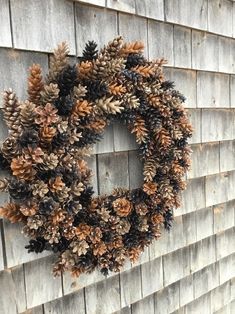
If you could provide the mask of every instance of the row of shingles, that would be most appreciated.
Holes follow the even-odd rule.
[[[120,283],[117,275],[94,284],[85,288],[85,300],[87,313],[110,313],[126,307],[131,304],[137,302],[132,308],[135,313],[139,313],[138,310],[144,306],[150,306],[146,300],[150,300],[152,294],[155,294],[156,307],[159,313],[169,313],[199,298],[204,295],[209,291],[219,286],[221,291],[223,290],[223,284],[228,284],[228,281],[235,276],[234,262],[235,254],[222,256],[221,259],[216,261],[215,253],[207,255],[202,262],[200,259],[202,252],[198,252],[195,256],[194,247],[190,247],[177,251],[177,255],[172,256],[168,271],[174,269],[174,273],[178,270],[179,274],[170,281],[166,281],[161,262],[161,257],[143,265],[146,271],[142,276],[145,280],[142,284],[142,293],[140,280],[141,271],[139,266],[132,269],[121,274]],[[44,309],[45,313],[71,313],[76,312],[74,306],[79,306],[81,309],[82,314],[84,309],[83,289],[76,293],[65,296],[61,299],[50,302],[44,305]],[[204,242],[204,245],[211,246],[211,240]],[[230,234],[229,241],[233,241],[234,235]],[[197,261],[197,267],[194,268],[195,264],[194,257]],[[215,246],[215,241],[213,240],[213,246]],[[190,270],[189,265],[193,265]],[[210,247],[210,254],[212,252]]]
[[[158,20],[181,25],[230,37],[235,36],[235,25],[234,21],[235,11],[235,6],[230,0],[203,0],[191,2],[183,0],[171,1],[173,0],[150,0],[147,2],[140,0],[122,0],[118,1],[114,0],[107,0],[106,7],[112,9],[119,11],[146,17],[154,20]],[[105,7],[105,0],[78,0],[79,2],[101,6]],[[192,16],[191,12],[195,13]]]
[[[76,54],[75,33],[76,27],[77,47],[77,54],[81,56],[85,41],[95,39],[101,46],[106,42],[116,36],[118,32],[124,35],[128,41],[141,38],[146,43],[149,39],[149,56],[152,58],[163,56],[169,60],[169,64],[181,67],[185,67],[213,71],[221,71],[230,73],[234,73],[234,57],[232,52],[235,44],[233,39],[188,29],[180,26],[165,23],[161,23],[136,16],[123,13],[118,14],[118,23],[117,22],[117,12],[112,10],[105,10],[104,8],[92,7],[77,3],[74,10],[73,3],[63,0],[57,1],[53,0],[46,3],[43,11],[39,9],[42,4],[39,0],[36,5],[32,0],[26,2],[26,0],[20,1],[11,0],[10,5],[11,11],[13,44],[14,48],[38,51],[52,51],[57,44],[64,40],[68,41],[72,54]],[[3,18],[5,25],[9,25],[8,37],[11,38],[10,27],[10,19],[7,23]],[[6,0],[3,5],[4,10],[8,12],[9,4]],[[135,25],[130,35],[130,26],[134,23]],[[56,27],[63,22],[66,27]],[[185,4],[185,8],[189,9],[189,5]],[[74,25],[74,13],[75,15],[76,25]],[[199,11],[201,5],[196,5]],[[196,11],[195,15],[202,13]],[[24,23],[21,22],[24,15]],[[117,23],[120,26],[117,31]],[[4,47],[4,36],[2,39]],[[89,19],[90,23],[86,23]],[[207,55],[205,59],[205,51]],[[176,20],[172,22],[179,22]],[[227,21],[230,19],[223,19]],[[190,24],[187,26],[194,26]]]
[[[219,267],[217,263],[205,268],[202,271],[206,273],[210,271],[210,275],[200,277],[198,283],[200,288],[209,282],[204,280],[210,278],[208,289],[199,297],[193,298],[193,276],[189,276],[190,285],[184,286],[183,279],[169,286],[154,294],[147,297],[136,303],[132,304],[131,308],[126,308],[114,314],[128,314],[126,313],[139,314],[145,313],[154,314],[183,314],[200,313],[209,314],[213,313],[232,301],[231,280],[229,280],[222,284],[218,283],[218,272],[215,273],[215,269]],[[200,272],[193,274],[201,276]],[[187,295],[186,300],[182,299]],[[212,278],[212,275],[216,276],[216,278]]]

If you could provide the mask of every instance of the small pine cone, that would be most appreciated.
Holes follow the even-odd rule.
[[[57,123],[59,119],[59,115],[58,117],[57,112],[58,111],[52,104],[48,103],[43,107],[44,106],[39,106],[35,109],[37,116],[35,120],[36,123],[40,125],[47,126],[51,124]]]
[[[92,228],[90,233],[89,236],[90,241],[94,244],[100,242],[102,237],[102,232],[100,228],[98,227],[94,227],[96,228]]]
[[[44,222],[45,222],[45,218],[43,216],[39,215],[35,215],[31,217],[28,217],[27,222],[28,227],[31,229],[38,230],[39,227],[43,226]]]
[[[34,120],[36,115],[35,108],[36,108],[35,104],[27,100],[25,102],[20,105],[20,117],[21,125],[25,128],[31,128],[34,123]]]
[[[98,242],[100,243],[96,243],[92,245],[93,249],[93,254],[96,256],[100,256],[104,255],[107,251],[107,248],[104,242]]]
[[[29,146],[36,147],[39,141],[39,139],[38,132],[36,130],[32,129],[25,129],[21,134],[18,141],[22,147],[27,147]]]
[[[56,194],[56,198],[57,198],[59,202],[65,202],[63,201],[68,200],[69,196],[70,188],[66,187],[65,187],[61,190],[57,190]]]
[[[84,223],[80,223],[76,228],[75,233],[77,237],[80,241],[82,240],[86,240],[87,236],[89,236],[89,235],[91,231],[91,227],[88,225]]]
[[[23,153],[26,158],[27,159],[31,159],[33,163],[34,164],[38,164],[43,162],[43,157],[44,153],[40,147],[33,148],[29,146],[29,147],[23,150]]]
[[[125,198],[118,198],[112,203],[113,205],[113,207],[117,214],[118,215],[121,217],[125,217],[129,215],[131,213],[132,209],[132,205],[130,201]]]
[[[24,216],[32,216],[36,214],[38,210],[38,208],[36,204],[34,204],[30,206],[22,206],[21,205],[20,210]]]
[[[103,221],[108,222],[110,217],[110,210],[109,212],[106,208],[102,207],[102,208],[97,210],[97,212],[100,216]]]
[[[29,186],[25,182],[18,180],[14,178],[13,177],[10,181],[9,179],[8,189],[10,196],[14,199],[16,199],[23,200],[28,198],[30,194],[30,190]]]
[[[143,190],[146,194],[151,195],[155,194],[157,190],[157,186],[158,187],[156,183],[154,182],[146,182],[145,184],[144,182],[143,189]]]
[[[9,129],[11,136],[17,138],[21,130],[20,121],[20,107],[18,101],[14,92],[10,89],[3,93],[4,104],[3,111],[4,120],[6,123]]]
[[[54,204],[55,204],[52,198],[46,197],[44,197],[40,203],[39,206],[39,213],[43,215],[47,215],[51,213],[54,208]]]
[[[93,41],[88,41],[88,43],[86,43],[85,48],[83,51],[83,53],[82,60],[85,61],[91,61],[96,59],[97,57],[98,50],[97,49],[97,44]]]
[[[19,146],[17,142],[14,138],[10,137],[9,137],[3,142],[2,147],[2,149],[1,150],[4,157],[8,160],[10,160],[15,157],[19,154],[20,150]]]
[[[141,219],[140,220],[138,226],[138,230],[141,232],[147,232],[149,228],[148,221],[146,217]]]
[[[59,91],[58,84],[50,83],[49,85],[45,85],[43,90],[42,90],[40,94],[41,96],[41,102],[44,104],[48,103],[52,103],[59,98]]]
[[[64,189],[65,185],[65,183],[63,182],[61,177],[59,176],[54,179],[50,179],[49,182],[49,187],[51,192],[54,193],[60,191],[62,191]]]
[[[86,241],[82,240],[83,241],[75,241],[71,242],[70,247],[71,245],[72,251],[72,252],[77,254],[79,256],[84,255],[86,254],[89,247],[89,245]]]
[[[47,144],[51,143],[53,139],[56,134],[56,128],[52,127],[44,126],[46,127],[43,127],[40,131],[40,137],[42,144]]]
[[[164,221],[164,217],[160,214],[153,214],[151,217],[151,221],[154,225],[158,225],[163,223]]]
[[[44,182],[39,180],[35,182],[32,186],[32,192],[33,196],[39,196],[40,198],[44,198],[44,197],[49,191],[47,184]]]
[[[136,213],[142,216],[145,216],[148,212],[149,210],[147,205],[143,202],[142,202],[137,205],[135,205],[135,207]]]
[[[25,216],[23,215],[19,209],[19,205],[13,203],[9,203],[2,207],[0,207],[0,215],[5,218],[9,220],[12,223],[21,222],[25,222],[26,220]]]
[[[80,83],[79,85],[74,87],[73,91],[73,95],[75,99],[81,99],[86,96],[87,92],[87,90],[86,86],[82,86]]]
[[[123,43],[123,39],[122,36],[118,36],[108,43],[108,45],[103,48],[100,53],[109,55],[112,58],[116,58],[119,54],[119,52]]]
[[[77,69],[75,65],[71,66],[72,65],[67,65],[63,70],[58,76],[56,81],[57,81],[60,92],[59,91],[60,96],[66,96],[70,94],[77,82],[78,72],[77,74]]]
[[[29,241],[29,245],[25,246],[25,247],[28,251],[28,253],[34,252],[36,253],[40,253],[44,251],[46,246],[46,242],[44,238],[38,237],[35,240],[33,239]]]
[[[134,263],[138,261],[136,260],[138,260],[141,253],[141,249],[138,247],[134,247],[132,248],[131,248],[128,250],[128,254],[130,261]]]
[[[71,192],[74,196],[78,196],[77,197],[81,195],[81,194],[84,190],[85,188],[82,182],[76,182],[71,188]]]
[[[11,168],[13,175],[23,180],[32,180],[36,172],[33,168],[32,166],[32,162],[30,160],[26,160],[21,156],[20,156],[16,158],[13,158],[11,164]]]
[[[66,212],[61,209],[55,209],[51,214],[52,223],[55,225],[56,225],[60,222],[62,222],[65,218]]]
[[[69,50],[68,46],[66,42],[62,42],[54,51],[54,53],[52,57],[51,55],[50,62],[50,66],[48,78],[49,82],[51,82],[55,81],[60,72],[68,65],[68,56]]]
[[[39,64],[34,64],[29,68],[30,74],[28,80],[28,89],[29,101],[34,103],[37,104],[40,102],[40,93],[43,88],[42,76],[42,72],[41,68]]]
[[[44,170],[51,170],[55,169],[58,164],[59,160],[58,161],[58,156],[52,153],[50,155],[44,154],[43,158],[43,162],[41,166],[40,164],[40,168],[42,168]]]
[[[116,231],[119,235],[123,235],[129,232],[129,231],[131,227],[130,222],[129,224],[128,220],[124,219],[121,219],[119,223],[119,224],[116,225]]]

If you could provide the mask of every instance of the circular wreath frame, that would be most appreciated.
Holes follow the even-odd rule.
[[[1,168],[9,171],[10,177],[0,181],[0,190],[9,192],[11,201],[0,208],[1,215],[13,223],[23,223],[23,233],[30,238],[28,251],[39,253],[45,250],[51,250],[59,255],[54,267],[54,276],[68,270],[73,275],[90,272],[97,268],[105,275],[110,271],[119,271],[128,258],[133,262],[137,260],[144,248],[161,235],[161,226],[170,229],[172,218],[172,210],[180,205],[179,192],[185,188],[184,176],[190,164],[190,150],[187,141],[193,132],[183,105],[184,97],[174,89],[173,82],[165,80],[162,67],[164,59],[149,61],[143,56],[144,45],[140,42],[125,43],[120,35],[98,52],[96,43],[91,41],[86,44],[82,57],[76,64],[70,65],[68,57],[69,50],[66,42],[59,45],[50,60],[50,68],[47,77],[43,79],[40,65],[34,64],[30,69],[28,81],[28,99],[20,103],[12,90],[4,91],[4,103],[3,114],[10,133],[1,148]],[[85,160],[93,144],[100,140],[107,125],[117,120],[126,124],[131,133],[135,134],[140,156],[143,162],[143,171],[144,183],[140,188],[129,190],[121,188],[114,189],[111,195],[93,196],[93,190],[90,184],[91,172]]]

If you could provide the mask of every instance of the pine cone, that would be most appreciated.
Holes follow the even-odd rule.
[[[42,201],[39,204],[39,213],[43,215],[47,215],[51,213],[54,208],[54,204],[55,204],[52,198],[46,197],[44,197]]]
[[[43,159],[43,163],[39,166],[44,170],[50,170],[55,169],[58,164],[59,160],[58,162],[58,156],[52,153],[50,155],[44,154]]]
[[[32,167],[32,162],[28,160],[26,160],[21,156],[16,157],[18,158],[13,158],[11,164],[11,168],[13,175],[23,180],[32,180],[36,172]]]
[[[21,130],[20,123],[20,107],[18,101],[14,92],[10,89],[9,90],[4,92],[3,95],[4,103],[3,112],[4,120],[9,128],[9,132],[11,136],[17,138]]]
[[[107,251],[107,248],[104,242],[98,242],[100,243],[96,243],[92,245],[93,251],[94,256],[100,256],[104,255]]]
[[[8,186],[9,184],[7,179],[0,179],[0,191],[3,192],[7,192],[8,190]]]
[[[77,99],[81,99],[86,96],[87,92],[87,88],[86,87],[81,85],[80,83],[79,85],[74,87],[73,94],[74,98]]]
[[[8,137],[3,143],[2,145],[2,149],[1,150],[4,157],[8,160],[10,160],[18,155],[20,151],[20,148],[17,142],[14,138]]]
[[[40,130],[40,137],[42,144],[46,144],[46,145],[52,142],[53,139],[56,134],[56,129],[53,127],[46,126]]]
[[[85,48],[83,51],[82,60],[85,61],[92,61],[96,59],[98,54],[97,45],[94,41],[88,41],[88,43],[86,43]]]
[[[113,100],[113,97],[106,98],[104,97],[102,98],[97,100],[96,103],[97,107],[106,112],[106,113],[115,114],[120,113],[123,109],[124,111],[124,107],[121,106],[121,102],[118,100]]]
[[[32,194],[35,196],[39,196],[40,198],[44,198],[44,197],[49,191],[47,184],[44,182],[39,180],[35,182],[32,186]]]
[[[23,215],[19,209],[19,205],[13,203],[9,203],[2,207],[0,207],[0,215],[5,218],[9,220],[12,223],[20,222],[24,222],[26,221],[26,217]]]
[[[34,103],[37,104],[40,102],[40,93],[43,88],[42,76],[41,69],[40,65],[36,64],[33,64],[31,68],[30,66],[30,74],[28,80],[28,89],[29,101]]]
[[[149,210],[147,205],[143,202],[140,203],[136,205],[135,206],[136,213],[142,216],[145,216],[148,212]]]
[[[130,201],[125,198],[119,198],[112,203],[113,207],[117,214],[118,215],[121,217],[125,217],[129,215],[131,213],[132,209],[132,205]]]
[[[30,195],[30,189],[28,185],[23,181],[17,180],[19,179],[12,179],[10,180],[8,185],[8,189],[10,196],[14,199],[19,199],[23,200],[28,198]]]
[[[74,66],[68,65],[63,70],[57,77],[57,79],[56,81],[58,85],[60,91],[59,94],[61,96],[65,96],[69,95],[69,94],[76,84],[78,76],[77,69],[75,65]]]
[[[78,238],[80,241],[85,240],[86,240],[86,239],[89,235],[91,231],[91,227],[88,225],[84,223],[80,223],[76,228],[75,233]]]
[[[122,36],[118,36],[108,43],[108,45],[103,48],[100,52],[101,54],[105,54],[109,56],[111,58],[115,58],[119,55],[121,47],[123,43],[123,39]]]
[[[59,45],[58,45],[57,49],[54,50],[54,54],[53,55],[50,59],[50,67],[48,77],[48,81],[51,82],[55,82],[57,77],[68,64],[68,58],[69,50],[68,46],[66,42],[63,42]]]
[[[75,241],[71,242],[70,247],[71,245],[72,251],[72,252],[77,254],[79,256],[84,255],[86,254],[89,247],[89,245],[86,241],[82,240],[83,241]]]
[[[34,129],[25,129],[21,134],[19,140],[20,145],[23,147],[27,147],[29,146],[36,147],[39,141],[39,139],[38,132]]]
[[[37,118],[36,116],[35,122],[40,125],[47,126],[55,123],[59,120],[59,116],[57,115],[57,111],[58,111],[52,104],[48,103],[45,106],[45,107],[40,106],[36,108]]]
[[[130,222],[129,224],[128,220],[124,219],[121,219],[119,223],[116,226],[116,231],[119,235],[123,235],[129,232],[129,231],[131,227]]]
[[[59,95],[59,91],[58,84],[56,84],[50,83],[49,85],[45,85],[43,90],[42,90],[40,94],[41,96],[41,101],[43,104],[52,103],[56,100],[58,99]]]
[[[58,109],[58,113],[59,115],[68,116],[70,113],[72,109],[73,105],[73,101],[70,96],[64,96],[62,97],[61,97],[54,103],[56,108]]]
[[[21,211],[23,215],[28,217],[33,216],[37,213],[38,209],[37,205],[35,204],[29,206],[25,205],[20,207],[20,211]]]
[[[153,182],[146,182],[145,184],[144,182],[143,189],[143,190],[146,194],[151,195],[155,194],[157,190],[157,184]]]
[[[28,250],[28,253],[34,252],[36,253],[40,253],[44,251],[46,247],[46,241],[45,239],[41,237],[37,237],[34,241],[34,239],[30,240],[28,245],[24,247]]]
[[[138,144],[142,144],[140,143],[145,142],[148,135],[148,131],[145,124],[145,120],[139,116],[137,116],[135,121],[134,124],[133,129],[132,127],[131,133],[135,133],[136,137],[136,141]]]
[[[35,122],[34,120],[36,115],[35,108],[36,108],[35,104],[26,100],[23,104],[20,105],[20,120],[21,124],[24,128],[28,128],[32,127],[32,126]]]
[[[64,186],[65,188],[65,183],[63,182],[61,177],[57,176],[59,177],[57,177],[54,179],[50,179],[49,182],[49,187],[52,193],[53,193],[63,190]]]

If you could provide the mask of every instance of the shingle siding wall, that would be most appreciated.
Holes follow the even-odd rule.
[[[11,87],[17,92],[20,98],[25,98],[27,68],[33,63],[40,63],[46,73],[50,53],[59,42],[65,40],[70,44],[71,56],[80,56],[87,40],[94,39],[101,46],[119,33],[129,40],[141,39],[146,44],[145,55],[151,58],[164,57],[169,60],[165,69],[166,77],[175,81],[177,88],[187,96],[186,107],[195,130],[191,140],[193,152],[191,169],[187,175],[188,187],[182,195],[183,205],[175,213],[175,220],[171,232],[164,231],[160,240],[153,243],[145,252],[137,264],[127,263],[121,274],[110,274],[107,279],[97,272],[74,279],[67,274],[54,280],[51,275],[51,265],[55,256],[27,254],[24,245],[27,240],[20,234],[20,227],[1,220],[0,253],[0,313],[55,314],[145,314],[235,313],[235,2],[227,0],[88,0],[78,1],[54,0],[0,0],[0,90]],[[121,125],[113,125],[106,129],[103,141],[95,146],[94,153],[88,161],[94,173],[93,184],[96,193],[110,192],[115,185],[131,188],[140,186],[142,166],[138,159],[134,139]],[[6,129],[1,121],[0,126],[0,142],[6,135]],[[1,195],[1,202],[7,199],[7,195]]]

